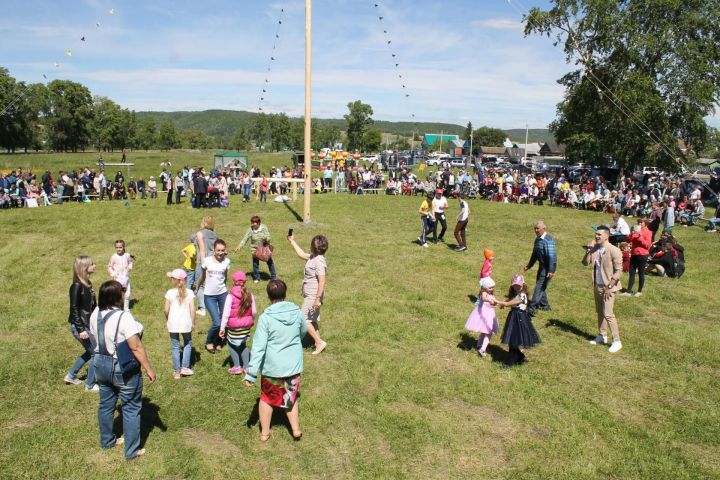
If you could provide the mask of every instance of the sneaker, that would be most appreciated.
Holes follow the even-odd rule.
[[[173,378],[176,380],[181,379],[181,375],[180,371],[175,371],[173,375]]]
[[[644,294],[643,293],[639,291],[633,295],[636,297],[640,297]]]
[[[422,247],[427,248],[429,248],[429,245],[426,243],[424,243],[423,242]]]
[[[258,284],[259,282],[259,280],[254,280],[254,284]]]
[[[206,315],[206,310],[204,309],[198,309],[196,312],[197,315],[204,316]]]
[[[621,293],[618,295],[628,297],[632,296],[632,293],[629,291],[625,291]]]
[[[463,246],[458,246],[456,249],[456,251],[463,251],[467,250],[467,247]]]
[[[615,342],[614,340],[608,350],[610,353],[614,353],[622,349],[622,345],[621,341],[617,340]]]
[[[607,336],[602,335],[598,335],[597,337],[589,342],[592,345],[597,345],[606,344],[608,340]]]
[[[239,375],[244,373],[243,368],[238,366],[239,367],[232,367],[228,369],[228,373],[231,375]]]
[[[96,384],[91,387],[85,387],[85,392],[99,392],[99,386],[100,385]]]
[[[77,385],[79,385],[83,383],[82,381],[76,378],[73,378],[68,375],[65,375],[64,379],[63,379],[66,384]]]
[[[183,376],[192,376],[194,373],[195,372],[191,369],[186,367],[182,367],[184,368],[181,368],[180,373]]]
[[[136,459],[146,454],[146,450],[147,449],[143,448],[139,450],[138,451],[135,455],[131,457],[130,457],[125,458],[129,461]]]

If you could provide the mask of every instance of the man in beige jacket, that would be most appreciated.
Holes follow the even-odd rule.
[[[582,260],[583,265],[593,265],[593,288],[598,322],[599,334],[595,339],[590,341],[591,345],[606,344],[608,340],[607,329],[609,324],[613,339],[609,352],[614,353],[622,349],[618,325],[613,309],[617,292],[621,289],[620,280],[622,276],[622,254],[620,250],[609,242],[610,228],[604,225],[597,228],[594,241],[586,247],[586,252]]]

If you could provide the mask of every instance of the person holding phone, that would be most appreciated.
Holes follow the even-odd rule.
[[[306,261],[302,289],[302,295],[304,299],[301,310],[307,323],[308,332],[315,342],[315,350],[312,355],[318,355],[327,347],[327,343],[320,337],[318,324],[320,315],[320,310],[323,300],[326,284],[327,263],[324,255],[328,248],[328,239],[322,235],[317,235],[312,239],[309,254],[303,251],[294,238],[292,228],[288,232],[288,240],[298,256]]]

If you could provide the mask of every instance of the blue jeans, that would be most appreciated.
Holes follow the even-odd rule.
[[[95,385],[94,364],[91,359],[94,355],[95,343],[93,335],[89,335],[89,339],[81,339],[75,326],[72,324],[70,329],[72,334],[79,343],[85,348],[85,352],[79,356],[67,374],[71,379],[75,379],[79,371],[85,363],[89,362],[86,383],[87,388],[91,388]]]
[[[198,308],[200,310],[205,310],[204,293],[204,281],[203,284],[199,286],[197,290]],[[199,261],[198,261],[195,272],[195,276],[194,279],[198,279],[202,277],[203,270],[201,265]]]
[[[210,315],[212,320],[212,324],[207,333],[206,344],[218,345],[222,345],[223,343],[218,334],[219,332],[223,310],[227,295],[227,292],[217,295],[205,295],[205,306]]]
[[[551,280],[547,275],[548,271],[545,267],[539,266],[536,278],[536,282],[532,298],[529,304],[528,309],[529,313],[534,312],[537,308],[546,309],[550,309],[550,305],[546,294],[546,290]]]
[[[251,188],[251,184],[243,184],[243,196],[245,201],[249,201],[250,199]]]
[[[253,280],[260,280],[259,266],[260,260],[252,256],[253,268]],[[273,260],[271,256],[267,262],[270,273],[271,279],[276,279],[276,272]]]
[[[57,190],[57,204],[61,204],[63,201],[62,197],[63,197],[64,190],[64,186],[62,185],[58,185]]]
[[[185,270],[185,271],[187,275],[186,280],[186,287],[192,290],[194,288],[195,274],[195,270]]]
[[[141,399],[143,383],[141,372],[124,378],[118,363],[116,365],[111,385],[100,384],[98,415],[98,419],[100,435],[100,444],[102,448],[111,448],[115,446],[117,438],[113,431],[114,414],[118,398],[121,402],[121,407],[125,452],[125,458],[130,459],[135,457],[140,449],[141,415],[141,409],[142,403]]]
[[[189,368],[192,355],[192,343],[191,332],[185,333],[170,333],[171,349],[173,368],[176,373],[182,368]],[[180,342],[180,336],[182,336],[184,345],[182,352],[182,361],[181,363]]]

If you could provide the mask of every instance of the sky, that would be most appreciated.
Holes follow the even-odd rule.
[[[93,94],[108,97],[125,108],[137,111],[168,111],[222,109],[287,114],[298,118],[304,114],[305,1],[215,0],[196,1],[72,0],[0,0],[0,64],[16,79],[27,82],[48,82],[56,78],[76,81],[88,87]],[[531,6],[548,7],[546,0],[312,0],[312,117],[341,118],[347,111],[348,102],[359,100],[372,106],[375,119],[394,121],[426,121],[501,128],[545,128],[555,118],[556,108],[564,93],[556,80],[573,67],[567,64],[562,50],[545,37],[522,35],[521,15]],[[720,127],[717,116],[709,122]]]

